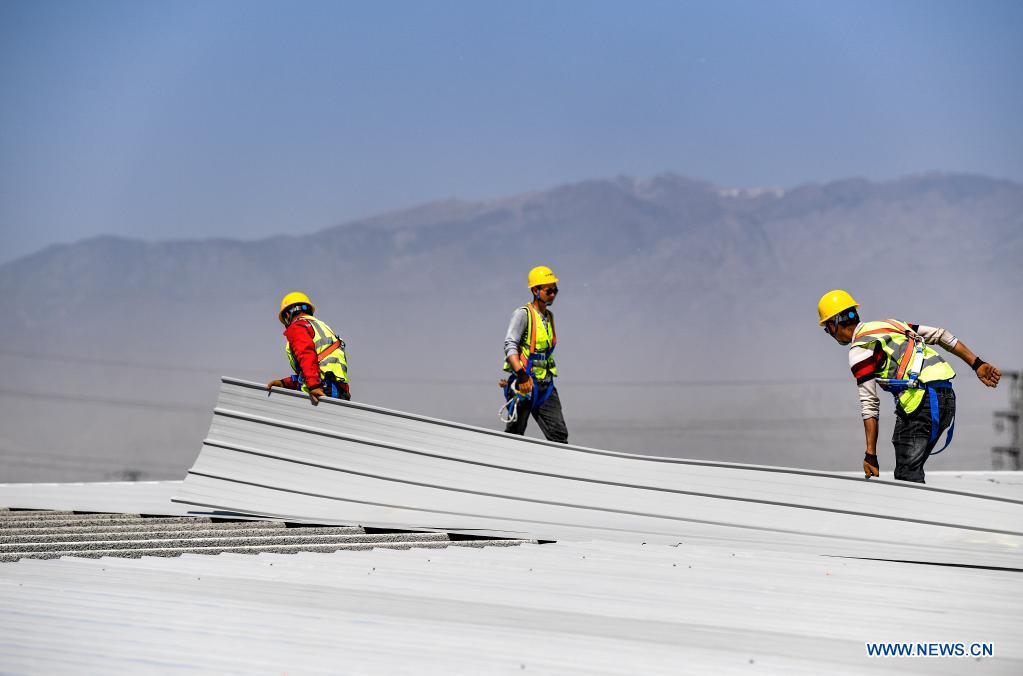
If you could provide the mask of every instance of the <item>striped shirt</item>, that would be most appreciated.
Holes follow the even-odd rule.
[[[863,347],[851,346],[849,352],[849,362],[852,373],[857,382],[862,419],[878,418],[880,404],[876,389],[875,375],[884,365],[885,355],[879,342],[875,342],[872,350]],[[958,343],[958,339],[946,329],[914,324],[907,325],[928,344],[938,344],[946,349],[951,350]],[[856,332],[860,331],[860,325],[857,325]]]

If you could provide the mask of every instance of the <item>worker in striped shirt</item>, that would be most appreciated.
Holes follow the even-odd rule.
[[[970,364],[981,382],[993,389],[998,384],[1001,374],[998,368],[985,362],[949,331],[893,319],[862,323],[858,311],[859,305],[846,290],[833,290],[824,295],[818,303],[819,325],[840,344],[850,346],[849,355],[850,368],[857,382],[866,442],[863,470],[867,479],[880,475],[876,447],[878,432],[879,402],[876,385],[889,392],[896,398],[896,422],[893,438],[896,458],[895,479],[923,483],[925,463],[930,455],[940,453],[952,440],[955,412],[955,395],[950,382],[956,375],[951,365],[930,345],[938,345]],[[934,451],[942,431],[948,429],[945,443],[940,450]]]

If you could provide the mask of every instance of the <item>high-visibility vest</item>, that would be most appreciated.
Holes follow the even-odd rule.
[[[338,382],[348,382],[347,375],[348,367],[345,352],[345,344],[326,323],[310,315],[306,315],[295,321],[307,321],[312,328],[314,333],[313,341],[317,356],[321,380],[325,380],[328,373],[332,374]],[[286,342],[285,351],[292,369],[302,383],[302,390],[308,392],[301,368],[291,348],[290,343]]]
[[[527,314],[527,329],[520,344],[520,353],[519,358],[523,368],[529,368],[536,379],[542,381],[557,376],[557,369],[552,354],[557,342],[553,314],[548,310],[546,314],[549,321],[549,328],[544,323],[538,311],[530,304],[523,307]],[[511,371],[511,365],[505,360],[504,370]]]
[[[893,393],[904,412],[911,413],[919,407],[925,396],[925,387],[904,384],[913,380],[920,385],[933,382],[948,381],[956,376],[950,364],[936,351],[924,343],[922,338],[916,335],[907,323],[892,319],[879,321],[862,323],[852,338],[851,346],[864,348],[873,351],[875,344],[879,344],[885,356],[884,364],[875,369],[874,376],[882,388]],[[921,350],[922,360],[917,357],[917,351]]]

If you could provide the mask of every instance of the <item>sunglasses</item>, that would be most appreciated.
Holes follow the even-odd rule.
[[[541,289],[541,293],[546,293],[550,295],[556,295],[559,291],[558,287],[554,286],[556,287],[544,288],[546,289]]]
[[[857,316],[855,310],[842,311],[843,312],[828,320],[824,325],[823,330],[830,335],[832,335],[831,327],[833,326],[837,327],[837,323],[840,317],[843,319],[847,318],[842,315],[847,315],[848,319],[853,319]]]

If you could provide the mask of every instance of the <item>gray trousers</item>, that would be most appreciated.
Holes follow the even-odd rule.
[[[929,393],[925,393],[923,401],[919,407],[909,415],[896,408],[897,419],[892,439],[896,457],[895,479],[920,483],[924,483],[924,465],[932,451],[944,435],[939,434],[935,441],[931,442],[931,418]],[[939,411],[940,431],[945,430],[951,423],[955,414],[956,403],[954,391],[950,388],[936,390]]]
[[[567,428],[564,420],[559,396],[556,387],[552,386],[552,391],[547,400],[537,409],[531,413],[547,440],[567,444],[568,436]],[[523,435],[527,427],[532,401],[524,400],[517,403],[517,420],[506,425],[505,432],[511,434]]]

